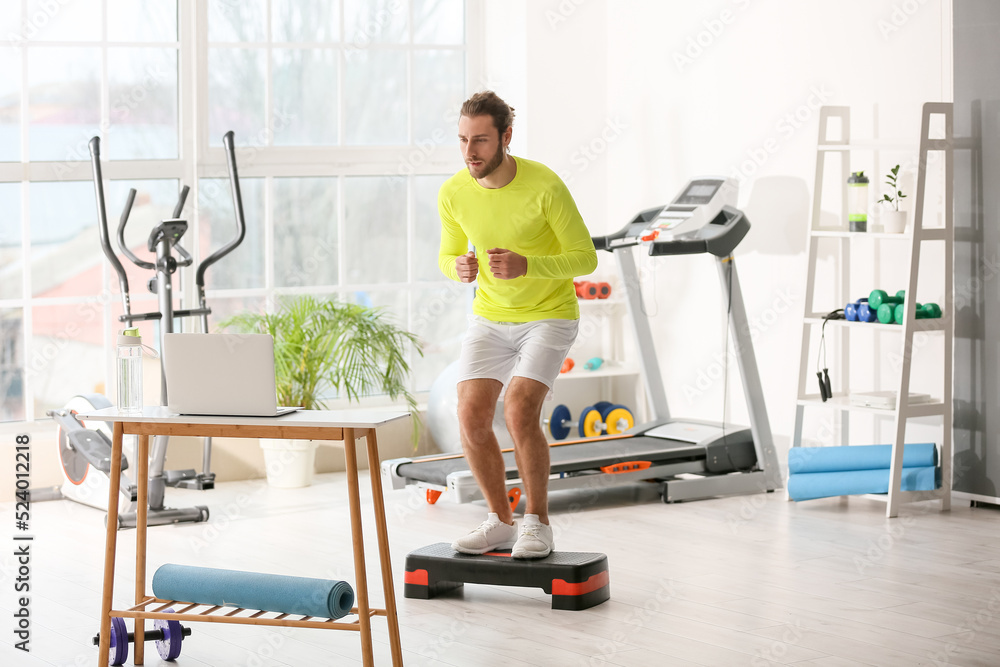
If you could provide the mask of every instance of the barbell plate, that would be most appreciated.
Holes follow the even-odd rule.
[[[634,418],[630,410],[623,405],[615,405],[607,414],[604,420],[607,425],[607,430],[608,434],[618,434],[630,429],[634,426]]]
[[[175,620],[157,619],[154,622],[154,628],[162,631],[162,639],[156,640],[155,643],[157,650],[161,658],[166,661],[173,661],[179,656],[181,651],[183,638],[183,629],[180,623]],[[168,608],[165,612],[172,613],[174,609]]]
[[[582,411],[579,423],[579,432],[582,437],[596,437],[601,435],[602,431],[600,427],[601,421],[601,415],[599,411],[592,406],[589,406]]]
[[[549,426],[550,433],[554,439],[559,440],[565,439],[570,434],[570,427],[567,425],[571,423],[571,413],[568,407],[563,404],[559,404],[554,408],[550,417]]]
[[[121,665],[125,663],[128,657],[129,643],[127,627],[123,618],[119,617],[112,617],[111,621],[109,665]]]

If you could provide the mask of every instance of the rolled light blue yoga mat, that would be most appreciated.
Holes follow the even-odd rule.
[[[209,605],[236,607],[323,618],[341,618],[349,613],[354,603],[354,591],[349,583],[342,581],[288,576],[169,564],[157,568],[152,580],[152,589],[156,598]]]
[[[788,450],[788,469],[790,474],[834,472],[887,469],[891,466],[892,445],[856,445],[852,446],[806,447],[793,447]],[[936,447],[934,443],[908,443],[904,445],[903,468],[934,466],[937,462]]]
[[[870,470],[791,474],[788,479],[787,489],[790,499],[797,501],[838,496],[888,492],[890,469]],[[923,491],[937,488],[937,468],[933,466],[902,468],[901,490],[910,491]]]

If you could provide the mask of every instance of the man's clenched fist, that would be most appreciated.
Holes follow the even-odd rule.
[[[474,250],[456,258],[456,270],[459,280],[464,283],[470,283],[476,280],[478,273],[478,261]]]
[[[489,263],[490,269],[494,277],[502,279],[513,279],[526,275],[527,267],[527,262],[526,257],[505,249],[498,248],[494,248],[487,251],[489,256]]]

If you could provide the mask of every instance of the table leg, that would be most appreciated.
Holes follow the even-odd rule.
[[[373,501],[384,593],[393,666],[402,667],[402,656],[393,580],[391,570],[391,560],[381,480],[379,475],[380,465],[375,428],[367,430],[367,448],[370,480],[372,488]]]
[[[374,663],[371,630],[371,620],[369,604],[364,551],[362,522],[360,508],[360,496],[356,453],[355,428],[345,428],[343,432],[349,496],[356,579],[357,602],[362,648],[363,664],[367,667],[372,667]]]
[[[111,618],[110,614],[112,605],[117,538],[120,485],[123,426],[122,422],[115,422],[113,428],[111,462],[106,534],[106,546],[102,602],[100,624],[100,635],[98,665],[102,667],[109,664]]]
[[[146,581],[146,553],[148,490],[149,435],[137,435],[138,440],[135,456],[137,466],[136,477],[138,488],[136,518],[136,556],[135,579],[135,604],[141,603],[146,597],[145,585]],[[134,625],[134,665],[142,665],[144,661],[144,619],[136,618]]]

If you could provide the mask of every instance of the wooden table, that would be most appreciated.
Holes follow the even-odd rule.
[[[376,426],[409,417],[409,412],[354,410],[326,411],[300,411],[280,417],[227,417],[178,415],[163,407],[145,407],[140,415],[119,415],[116,407],[78,414],[80,419],[113,422],[113,430],[105,562],[98,666],[109,665],[111,619],[115,616],[135,618],[134,665],[143,664],[145,621],[157,619],[350,630],[361,632],[363,665],[373,666],[371,616],[387,616],[393,667],[401,667],[402,658],[381,482],[377,472],[370,474],[384,594],[386,609],[370,608],[366,573],[355,440],[365,436],[370,469],[377,471],[379,459],[376,437]],[[359,618],[355,623],[308,617],[294,618],[286,614],[275,615],[263,611],[249,615],[239,615],[246,610],[218,607],[187,613],[199,606],[188,602],[158,599],[146,593],[146,571],[149,437],[153,435],[252,438],[285,438],[344,441],[356,579],[355,586],[357,605],[351,612]],[[135,578],[135,606],[125,610],[112,610],[117,537],[117,520],[120,489],[122,441],[125,434],[138,435],[135,459],[138,493]],[[178,611],[163,611],[174,605],[181,607]]]

